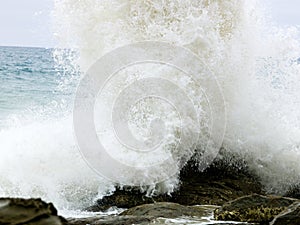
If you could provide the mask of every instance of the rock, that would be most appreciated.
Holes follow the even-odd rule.
[[[40,199],[31,199],[9,198],[0,198],[0,224],[13,225],[21,224],[34,225],[62,225],[66,224],[66,220],[65,220],[57,215],[57,211],[53,205],[53,204],[44,202]]]
[[[215,206],[186,206],[180,205],[176,203],[164,202],[159,202],[161,203],[148,204],[137,206],[124,211],[120,214],[116,216],[100,217],[100,216],[92,218],[76,219],[69,219],[69,225],[81,225],[85,224],[96,225],[123,225],[140,224],[144,225],[153,224],[169,224],[171,219],[178,219],[181,221],[177,223],[183,224],[182,219],[191,220],[195,223],[204,222],[211,223],[211,221],[206,219],[212,215],[213,215],[213,211],[219,207]],[[223,222],[218,225],[232,225],[237,223],[231,222],[225,223]],[[246,223],[239,223],[241,225],[246,225]],[[219,223],[213,223],[217,225]],[[251,225],[248,222],[247,225]]]
[[[220,208],[215,210],[215,219],[218,220],[248,222],[264,224],[267,224],[274,219],[274,217],[284,210],[289,206],[299,200],[290,198],[274,196],[264,196],[255,194],[253,195],[245,196],[229,202],[225,204]]]
[[[164,202],[159,202],[161,203],[147,204],[146,204],[134,207],[127,210],[121,213],[120,215],[127,216],[148,216],[156,218],[160,217],[167,218],[177,218],[182,216],[193,217],[202,217],[212,213],[216,207],[210,206],[184,206],[176,203]]]
[[[109,217],[105,219],[103,218],[92,217],[92,218],[71,219],[68,220],[68,225],[120,225],[128,225],[137,224],[141,225],[158,224],[170,224],[170,222],[166,223],[166,220],[161,219],[163,218],[156,219],[152,217],[146,216],[115,216],[113,217]],[[225,222],[221,223],[212,223],[215,225],[237,225],[237,223],[233,222],[223,223]],[[244,223],[238,223],[238,225],[252,225],[254,224]],[[184,224],[182,222],[182,220],[180,224]],[[211,224],[210,221],[209,224]]]
[[[87,225],[85,224],[94,225],[130,225],[134,224],[147,225],[151,223],[155,218],[151,217],[144,216],[109,216],[105,218],[102,218],[94,217],[75,219],[68,219],[68,225]]]
[[[284,196],[287,197],[295,198],[300,199],[300,184],[296,185],[295,185],[291,187],[290,188]]]
[[[282,212],[274,218],[274,220],[269,224],[272,225],[296,225],[300,224],[300,202],[295,202],[295,203]]]
[[[129,208],[144,204],[150,204],[156,202],[172,202],[184,205],[221,205],[229,201],[245,195],[254,194],[252,193],[264,194],[261,185],[258,181],[258,179],[249,172],[247,167],[241,159],[235,159],[236,163],[228,163],[234,156],[230,156],[230,160],[227,160],[228,156],[222,152],[223,156],[211,166],[202,172],[198,170],[196,162],[192,160],[181,170],[180,177],[181,184],[178,190],[169,195],[154,196],[150,198],[145,196],[145,193],[141,193],[139,189],[134,189],[133,187],[117,188],[113,195],[97,200],[96,204],[86,209],[89,211],[104,211],[111,207],[116,206],[120,208]]]
[[[179,190],[172,194],[172,201],[184,205],[203,205],[207,204],[212,205],[222,205],[224,203],[242,196],[255,193],[264,194],[262,187],[257,178],[249,172],[247,167],[240,158],[240,164],[229,164],[226,159],[216,161],[208,168],[202,172],[197,169],[197,164],[190,162],[183,168],[180,174],[181,185]]]
[[[86,209],[88,211],[96,212],[100,211],[104,211],[110,208],[111,207],[117,206],[119,208],[131,208],[139,205],[146,204],[150,204],[156,202],[167,201],[171,201],[171,197],[167,195],[158,196],[151,198],[144,196],[139,190],[131,189],[133,188],[127,189],[126,188],[121,190],[119,189],[116,190],[113,195],[109,196],[104,196],[101,200],[97,200],[96,204]]]

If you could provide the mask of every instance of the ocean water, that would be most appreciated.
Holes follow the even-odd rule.
[[[57,74],[52,57],[52,50],[50,50],[39,48],[5,47],[1,47],[0,55],[1,67],[0,75],[1,79],[1,124],[3,124],[8,117],[13,114],[28,109],[34,105],[39,106],[49,104],[56,99],[58,94],[55,90],[57,86],[58,79]]]
[[[220,127],[227,126],[221,143],[227,150],[239,155],[248,163],[250,168],[259,178],[269,193],[282,194],[292,186],[300,183],[300,66],[297,60],[300,55],[299,27],[278,27],[266,16],[267,10],[258,0],[242,1],[238,0],[218,1],[183,1],[87,0],[81,1],[67,0],[55,1],[54,17],[55,35],[60,44],[55,49],[7,47],[0,47],[0,147],[1,151],[0,166],[0,196],[40,197],[53,203],[63,212],[83,209],[92,204],[94,200],[113,191],[116,183],[101,177],[90,168],[81,153],[74,133],[73,112],[74,99],[79,81],[93,64],[105,54],[121,46],[142,41],[160,41],[183,47],[194,53],[203,63],[203,71],[210,70],[217,80],[223,96],[214,100],[212,107],[225,106],[226,124],[216,124]],[[120,162],[130,164],[134,167],[122,172],[122,183],[137,184],[149,195],[160,193],[171,193],[178,185],[179,181],[177,176],[182,164],[194,149],[203,149],[209,139],[213,144],[216,140],[208,135],[214,120],[204,91],[209,82],[199,82],[197,73],[194,80],[179,71],[149,63],[127,68],[116,74],[98,96],[95,108],[97,116],[94,122],[98,136],[110,153]],[[121,144],[114,135],[111,123],[111,104],[128,85],[138,85],[138,79],[150,78],[170,80],[180,88],[193,103],[193,107],[199,120],[187,113],[184,121],[175,108],[167,102],[151,98],[138,102],[131,107],[128,114],[128,126],[136,138],[143,142],[151,137],[151,119],[160,118],[164,123],[167,133],[154,155],[141,158],[126,145]],[[163,173],[171,165],[160,164],[152,170],[140,165],[148,162],[153,165],[167,155],[173,157],[177,169],[171,178],[156,185],[155,174]],[[194,140],[192,131],[196,123],[200,123],[199,138]],[[181,133],[190,138],[184,145],[177,145],[181,139]],[[216,117],[225,115],[221,111],[214,112]],[[201,151],[196,153],[201,165]],[[119,173],[117,169],[112,166],[108,170]],[[178,97],[176,103],[187,101]],[[213,149],[207,148],[207,152]]]
[[[99,186],[94,186],[93,193],[87,194],[91,190],[86,190],[87,180],[99,179],[90,170],[77,150],[72,130],[72,106],[77,83],[75,77],[79,78],[79,74],[67,73],[58,65],[54,56],[55,49],[17,47],[0,47],[0,56],[1,60],[0,67],[1,86],[0,123],[0,134],[2,154],[0,166],[5,175],[0,177],[0,196],[21,197],[41,197],[47,200],[56,202],[60,209],[70,208],[75,209],[80,209],[91,204],[97,195]],[[69,204],[75,194],[80,198]],[[82,171],[85,175],[78,177],[78,171]],[[90,178],[84,177],[90,173]],[[69,198],[64,193],[70,193]]]

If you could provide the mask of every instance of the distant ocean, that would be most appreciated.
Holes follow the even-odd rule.
[[[53,49],[22,47],[0,47],[0,130],[4,126],[8,126],[8,122],[13,122],[13,116],[20,116],[20,114],[25,114],[30,111],[39,110],[41,111],[51,104],[59,104],[64,97],[69,97],[59,89],[61,78],[61,74],[53,59]]]
[[[79,73],[69,73],[55,62],[54,49],[23,47],[0,47],[0,147],[2,156],[0,160],[0,170],[2,174],[0,178],[0,195],[11,197],[41,197],[46,200],[55,202],[60,209],[65,208],[75,209],[84,207],[92,204],[93,198],[97,196],[98,183],[99,179],[90,170],[80,155],[73,136],[72,125],[72,106]],[[91,186],[90,190],[86,190],[86,186]],[[86,182],[92,182],[87,185]]]

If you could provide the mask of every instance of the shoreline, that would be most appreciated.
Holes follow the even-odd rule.
[[[140,190],[130,187],[118,188],[112,195],[104,197],[96,201],[94,205],[83,210],[81,215],[75,218],[71,215],[69,216],[61,217],[52,203],[46,203],[39,199],[22,199],[4,198],[0,199],[0,224],[21,224],[20,217],[23,224],[42,225],[50,224],[59,225],[67,225],[128,224],[204,224],[250,224],[295,225],[300,224],[300,211],[299,188],[288,190],[285,196],[276,196],[268,195],[259,181],[248,169],[247,165],[241,161],[239,166],[230,166],[221,160],[217,161],[203,172],[198,171],[195,162],[191,160],[181,171],[180,176],[181,186],[171,195],[163,195],[147,197]]]

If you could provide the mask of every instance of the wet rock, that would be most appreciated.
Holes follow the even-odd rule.
[[[61,225],[66,224],[65,220],[57,215],[57,211],[51,203],[46,203],[39,199],[30,199],[8,198],[0,198],[0,224],[13,225],[23,224],[32,225]]]
[[[296,185],[295,185],[290,188],[285,195],[285,197],[288,197],[300,199],[300,184]]]
[[[183,168],[180,175],[181,185],[179,190],[171,195],[173,196],[172,201],[184,205],[195,205],[199,204],[203,205],[207,204],[212,205],[221,205],[229,201],[245,195],[254,194],[252,193],[264,194],[262,187],[257,178],[249,172],[247,165],[240,159],[236,159],[237,163],[230,164],[229,162],[235,156],[230,156],[230,160],[228,160],[224,157],[217,161],[204,171],[202,172],[198,170],[197,164],[192,162],[188,163],[186,167]]]
[[[133,216],[116,216],[111,218],[103,219],[92,218],[78,219],[70,219],[68,224],[71,225],[87,225],[85,224],[92,225],[129,225],[136,224],[140,225],[159,224],[167,224],[166,221],[161,219],[157,220],[156,219],[151,217]],[[212,223],[215,225],[237,225],[237,223],[233,222],[230,222],[226,223]],[[254,225],[256,224],[242,223],[238,223],[238,225]],[[180,223],[183,224],[185,223]]]
[[[213,215],[213,211],[219,206],[185,206],[174,203],[166,202],[159,202],[161,203],[149,204],[141,205],[124,211],[118,215],[105,217],[101,216],[91,218],[77,219],[69,219],[69,225],[81,225],[85,224],[96,225],[100,225],[104,224],[109,225],[119,225],[140,224],[144,225],[153,224],[164,224],[175,223],[174,220],[178,222],[175,224],[186,224],[186,221],[194,221],[191,223],[200,223],[204,222],[211,223],[211,221],[206,219],[212,215]],[[232,225],[237,223],[232,222],[224,223],[223,221],[222,225]],[[241,225],[246,225],[246,223],[238,223]],[[169,221],[173,218],[172,222]],[[251,225],[248,222],[247,225]]]
[[[295,202],[295,203],[282,212],[274,218],[274,220],[269,224],[272,225],[296,225],[300,224],[300,202]]]
[[[97,200],[96,204],[86,209],[88,211],[96,212],[100,211],[104,211],[110,208],[111,207],[117,206],[119,208],[131,208],[139,205],[146,204],[150,204],[156,202],[167,201],[171,201],[171,196],[165,195],[153,197],[151,198],[147,197],[142,193],[138,190],[131,188],[125,189],[117,189],[112,196],[104,196],[101,200]]]
[[[215,210],[215,219],[229,221],[227,220],[233,221],[250,222],[263,224],[267,224],[274,219],[274,217],[280,213],[292,204],[299,200],[290,198],[274,196],[264,196],[255,194],[253,195],[245,196],[229,202],[225,204],[220,208]]]
[[[160,217],[167,218],[177,218],[182,216],[193,217],[201,217],[206,216],[211,213],[213,212],[213,210],[217,207],[209,206],[184,206],[176,203],[164,202],[159,202],[161,203],[147,204],[146,204],[134,207],[127,210],[121,213],[120,215],[126,216],[130,215],[131,216],[148,216],[156,218]]]
[[[155,218],[147,216],[109,216],[105,218],[92,217],[88,218],[74,219],[68,219],[68,225],[87,225],[85,224],[94,225],[130,225],[135,224],[146,225],[151,223]]]
[[[133,187],[117,188],[113,195],[100,199],[92,206],[87,209],[89,211],[104,211],[111,207],[116,206],[120,208],[129,208],[144,204],[149,204],[157,202],[172,202],[184,205],[221,205],[229,201],[245,195],[254,194],[252,193],[264,194],[261,185],[256,177],[251,174],[242,159],[235,159],[236,163],[230,163],[235,156],[229,156],[222,152],[222,156],[203,172],[199,171],[196,163],[192,160],[181,170],[180,177],[181,184],[179,188],[170,195],[166,195],[154,196],[150,198],[145,196],[139,189],[134,189]]]

